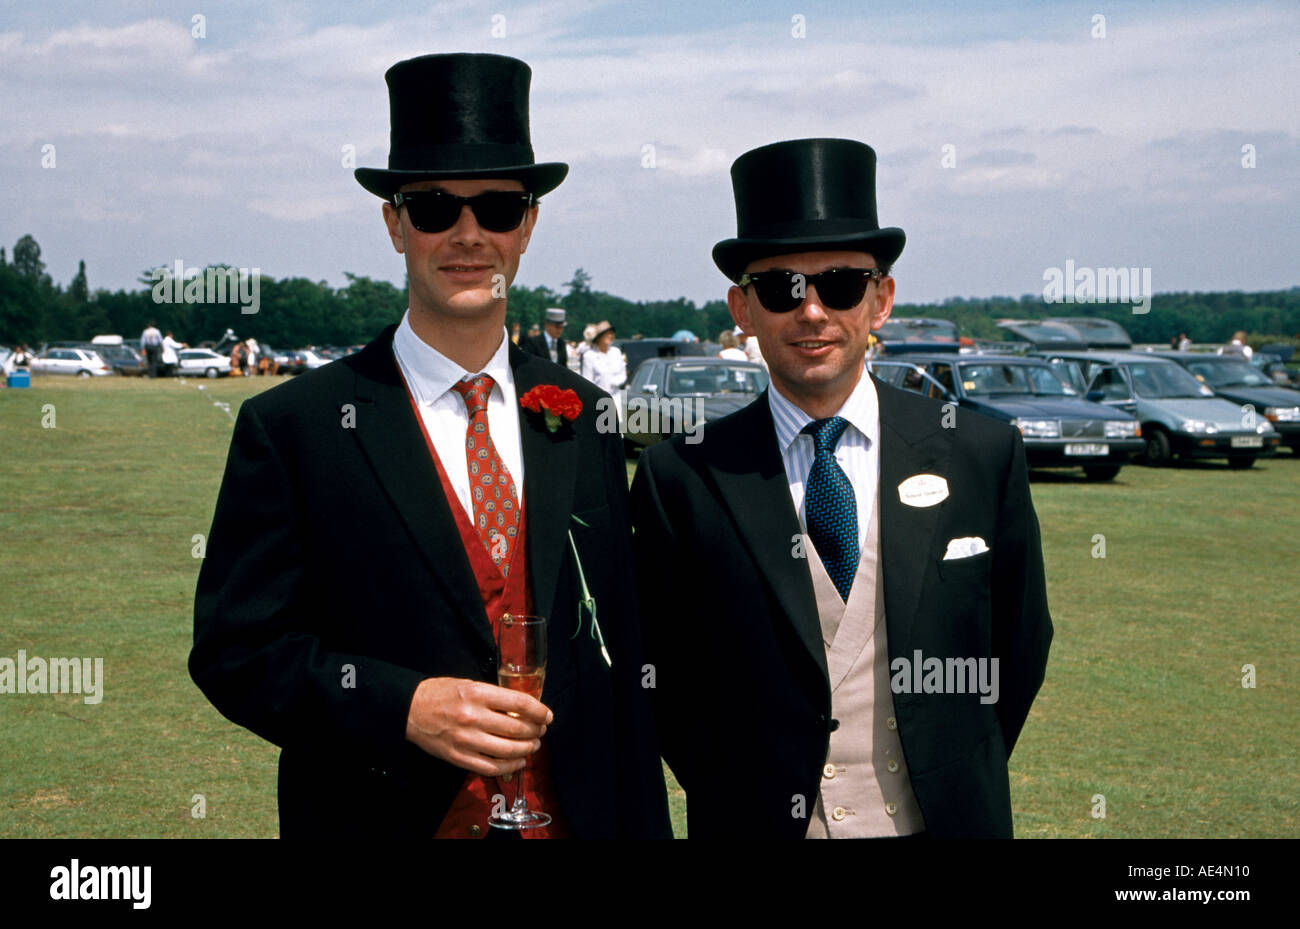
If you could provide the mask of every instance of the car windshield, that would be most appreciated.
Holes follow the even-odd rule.
[[[885,322],[875,333],[881,341],[919,341],[958,342],[958,331],[956,325],[946,320],[917,318],[919,319],[896,319]]]
[[[674,365],[670,367],[665,394],[671,396],[706,394],[758,394],[768,386],[768,375],[760,368],[751,366],[707,365],[692,364],[688,365]]]
[[[1273,382],[1269,377],[1249,362],[1232,360],[1220,361],[1198,361],[1188,361],[1185,366],[1192,374],[1212,387],[1245,386],[1249,387],[1262,386],[1271,386]]]
[[[1127,365],[1136,395],[1151,399],[1194,398],[1206,396],[1199,381],[1183,368],[1173,363],[1150,363],[1143,362]]]
[[[1050,365],[981,363],[960,365],[960,370],[963,388],[968,395],[993,395],[1014,394],[1040,396],[1078,396],[1078,390],[1066,383],[1064,371],[1059,375]]]

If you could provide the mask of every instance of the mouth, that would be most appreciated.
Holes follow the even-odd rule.
[[[492,265],[473,263],[458,263],[440,266],[438,270],[454,281],[464,283],[477,282],[492,270]]]
[[[828,353],[834,345],[832,341],[824,340],[809,339],[789,343],[796,353],[804,357],[820,357]]]

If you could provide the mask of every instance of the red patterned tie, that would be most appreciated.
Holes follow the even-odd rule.
[[[490,435],[487,416],[488,400],[494,381],[490,376],[479,374],[457,383],[453,387],[464,399],[469,415],[466,437],[466,454],[475,525],[494,563],[501,569],[503,576],[508,576],[510,550],[517,536],[520,511],[515,483],[500,457]]]

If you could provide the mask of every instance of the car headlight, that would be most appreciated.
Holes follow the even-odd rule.
[[[1199,434],[1211,434],[1216,433],[1220,430],[1216,424],[1197,420],[1187,420],[1182,423],[1182,427],[1185,432]]]
[[[1012,425],[1018,427],[1023,436],[1034,438],[1059,438],[1061,434],[1060,420],[1038,420],[1017,418],[1012,421]]]
[[[1104,434],[1106,438],[1132,438],[1137,436],[1138,432],[1138,423],[1135,421],[1106,421],[1104,424]]]
[[[1274,430],[1270,422],[1265,421],[1259,423],[1256,427],[1256,432],[1261,435],[1270,433],[1275,431]]]
[[[1293,422],[1300,421],[1300,407],[1266,407],[1264,411],[1265,418],[1273,422]]]

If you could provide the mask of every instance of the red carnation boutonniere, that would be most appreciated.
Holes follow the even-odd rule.
[[[575,391],[571,389],[562,389],[554,385],[539,385],[528,390],[520,399],[521,406],[530,411],[543,414],[548,431],[554,434],[565,422],[572,423],[582,412],[582,403]]]

